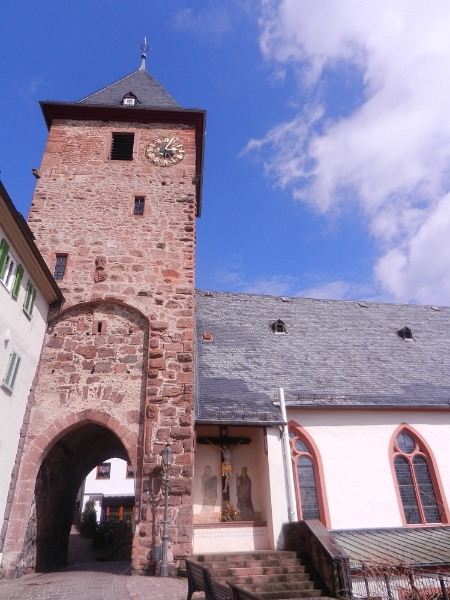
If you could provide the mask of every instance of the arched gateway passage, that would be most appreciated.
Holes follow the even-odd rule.
[[[129,457],[125,447],[113,431],[99,424],[88,423],[71,430],[56,442],[48,452],[40,467],[36,481],[35,491],[36,513],[36,571],[47,571],[67,564],[68,543],[78,489],[86,476],[96,465],[111,457],[117,457],[128,461]]]

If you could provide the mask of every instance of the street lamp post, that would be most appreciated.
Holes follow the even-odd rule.
[[[165,487],[165,500],[164,519],[162,541],[162,557],[160,573],[161,577],[168,577],[168,537],[168,499],[169,477],[168,469],[172,464],[175,453],[167,441],[165,448],[161,452],[165,475],[164,481]]]

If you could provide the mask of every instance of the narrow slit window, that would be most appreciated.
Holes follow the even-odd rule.
[[[65,274],[67,263],[67,255],[57,254],[56,257],[53,275],[55,280],[63,280]]]
[[[137,196],[134,200],[134,210],[133,214],[139,216],[144,216],[145,198],[141,196]]]
[[[110,160],[130,161],[134,160],[133,159],[134,133],[113,133],[111,145]]]
[[[431,462],[422,443],[404,431],[397,435],[394,445],[394,468],[406,524],[419,524],[442,523],[443,505],[439,497],[440,493],[433,481]]]

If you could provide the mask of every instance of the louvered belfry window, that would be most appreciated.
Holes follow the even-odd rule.
[[[110,160],[130,161],[133,160],[134,133],[113,133],[111,145]]]
[[[320,514],[318,498],[314,459],[306,442],[298,436],[297,432],[291,431],[289,434],[291,447],[291,451],[294,468],[294,472],[297,477],[296,485],[297,491],[299,515],[299,520],[320,519]]]
[[[394,447],[394,464],[395,472],[406,523],[411,524],[442,523],[442,519],[436,495],[435,487],[432,480],[429,464],[429,459],[422,444],[405,431],[396,436]]]

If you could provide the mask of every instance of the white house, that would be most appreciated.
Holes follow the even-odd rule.
[[[94,501],[97,515],[97,521],[123,521],[133,523],[135,496],[135,484],[133,471],[130,463],[118,458],[111,458],[93,469],[87,476],[81,491],[81,511],[83,511],[88,501]]]
[[[4,187],[0,181],[0,404],[1,408],[0,431],[0,517],[3,521],[0,543],[1,553],[8,521],[12,498],[26,430],[26,414],[31,407],[31,392],[40,356],[50,304],[61,304],[64,300],[63,296],[35,245],[33,236],[21,214],[17,211]]]

